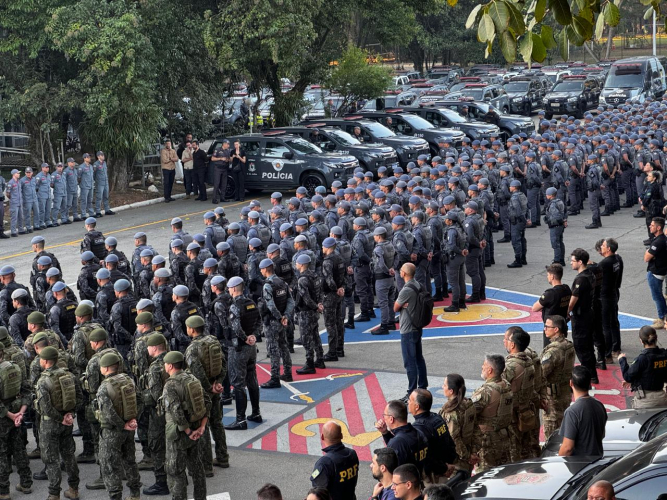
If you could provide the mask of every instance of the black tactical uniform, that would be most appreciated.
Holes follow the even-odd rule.
[[[186,301],[174,306],[171,316],[171,328],[174,340],[174,344],[173,349],[177,349],[184,353],[187,347],[190,343],[190,338],[187,336],[185,322],[190,316],[198,315],[204,317],[197,305],[190,301]]]
[[[82,253],[86,251],[91,251],[97,259],[103,260],[107,256],[108,252],[105,246],[105,236],[99,231],[93,230],[86,233],[84,236],[80,246]]]
[[[89,262],[82,267],[77,282],[77,286],[81,300],[88,300],[95,301],[99,287],[96,278],[96,273],[101,267],[100,265],[93,262]]]
[[[111,342],[121,354],[125,360],[127,360],[134,332],[136,328],[135,320],[137,315],[137,300],[133,295],[129,294],[118,299],[114,304],[111,310],[110,325],[110,336]]]
[[[49,322],[52,330],[59,335],[64,346],[66,347],[73,334],[76,321],[75,311],[78,304],[66,297],[57,301],[57,302],[51,309],[49,315]]]
[[[338,443],[322,449],[325,454],[316,463],[310,478],[313,487],[318,487],[325,488],[331,496],[331,500],[356,500],[355,490],[357,485],[359,466],[359,460],[355,450],[347,447],[342,443]]]
[[[109,329],[110,314],[113,306],[117,299],[114,290],[113,283],[110,281],[100,288],[95,298],[95,308],[96,316],[95,320],[99,322],[105,329]]]

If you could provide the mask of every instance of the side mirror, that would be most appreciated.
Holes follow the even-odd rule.
[[[293,158],[293,153],[290,151],[286,152],[285,151],[282,155],[282,158],[285,159],[289,160]]]
[[[490,102],[491,100],[491,98],[487,96],[487,97],[484,98],[485,103],[486,102]]]

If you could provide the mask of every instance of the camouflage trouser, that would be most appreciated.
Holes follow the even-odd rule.
[[[318,313],[315,311],[303,311],[299,313],[299,325],[303,346],[306,352],[306,359],[307,363],[313,362],[315,355],[319,361],[324,355],[321,341],[318,329]],[[340,308],[337,304],[336,308],[339,312]]]
[[[483,433],[476,437],[474,447],[477,451],[479,459],[475,473],[480,473],[492,467],[502,465],[510,462],[510,445],[508,433],[506,429],[501,429],[500,431]]]
[[[521,432],[516,424],[511,424],[508,430],[510,437],[510,452],[511,462],[515,462],[527,458],[533,457],[531,447],[531,437],[532,431],[528,432]]]
[[[215,394],[211,393],[211,407],[210,416],[204,432],[201,439],[202,444],[200,445],[202,456],[202,461],[204,465],[204,470],[208,471],[212,470],[212,457],[211,434],[215,442],[215,454],[219,462],[228,462],[229,458],[224,427],[222,423],[222,413],[221,398],[220,394]]]
[[[206,500],[206,480],[203,466],[200,456],[200,444],[203,437],[199,440],[195,442],[188,439],[185,434],[179,432],[176,440],[166,439],[166,457],[165,468],[167,475],[168,485],[173,500],[187,500],[187,484],[186,467],[191,476],[194,487],[193,500]]]
[[[156,482],[160,482],[166,480],[165,463],[165,417],[158,415],[157,408],[153,407],[149,409],[148,445],[154,463],[153,468]]]
[[[534,429],[528,433],[528,449],[529,457],[536,457],[540,456],[541,452],[540,439],[540,433],[541,425],[539,413],[540,405],[539,399],[533,402],[536,409],[536,424]]]
[[[149,421],[149,408],[145,408],[141,413],[137,419],[138,426],[137,431],[137,435],[140,441],[142,449],[143,454],[146,459],[152,457],[150,448],[148,443]]]
[[[32,484],[32,476],[26,451],[25,432],[25,427],[15,427],[12,421],[5,416],[0,419],[0,457],[4,457],[0,465],[0,495],[8,495],[10,491],[10,475],[12,471],[11,463],[15,464],[19,474],[21,486],[29,488]],[[11,456],[14,460],[9,460]]]
[[[95,455],[99,463],[99,444],[101,429],[99,422],[95,419],[94,414],[94,409],[91,402],[86,407],[86,418],[89,423],[91,431],[93,450]],[[102,477],[102,468],[100,464],[100,477]]]
[[[291,374],[292,368],[292,363],[290,354],[287,345],[285,328],[279,321],[271,320],[268,325],[264,323],[264,333],[267,340],[267,348],[271,364],[271,378],[277,380],[280,375],[280,360],[282,356],[285,374]]]
[[[102,470],[102,475],[106,489],[111,500],[121,500],[123,491],[122,473],[125,471],[128,486],[132,496],[139,497],[142,484],[135,460],[135,453],[134,432],[128,431],[102,428],[99,444],[99,459]]]
[[[84,453],[93,453],[94,449],[93,444],[92,430],[89,421],[86,417],[85,407],[82,407],[81,410],[77,411],[77,417],[78,427],[81,432],[82,436],[83,448]],[[83,390],[84,400],[87,400],[89,397],[88,393],[84,390]]]
[[[79,470],[76,462],[75,453],[75,443],[72,434],[72,426],[67,426],[43,416],[40,425],[40,436],[41,458],[45,465],[49,483],[48,490],[50,495],[60,496],[61,487],[61,477],[60,458],[62,457],[68,477],[68,485],[74,489],[78,489],[79,483]]]
[[[564,412],[571,404],[571,394],[568,393],[564,396],[557,399],[548,398],[548,406],[547,410],[543,415],[543,422],[545,441],[560,427],[563,420]]]
[[[329,352],[335,355],[338,351],[342,351],[344,347],[344,319],[341,305],[344,299],[335,293],[325,293],[323,301],[324,311],[323,311],[325,327],[327,331],[328,337]],[[317,336],[320,337],[318,332]]]

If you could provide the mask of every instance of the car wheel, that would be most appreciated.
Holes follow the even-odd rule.
[[[227,199],[234,199],[235,190],[236,188],[234,180],[232,176],[228,174],[228,179],[226,188],[225,197]]]
[[[301,177],[300,181],[300,185],[306,188],[310,196],[315,195],[315,188],[321,185],[324,186],[325,182],[324,178],[319,174],[312,172],[308,172]]]

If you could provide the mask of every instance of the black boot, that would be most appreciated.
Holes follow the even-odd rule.
[[[453,304],[444,308],[444,312],[459,312],[459,309],[458,305]]]
[[[327,362],[331,362],[338,361],[338,357],[336,353],[330,352],[324,355],[323,361]]]
[[[323,359],[317,359],[314,364],[315,368],[326,369],[326,367],[325,363]]]
[[[268,389],[279,388],[281,387],[280,380],[281,379],[277,379],[271,378],[270,380],[260,385],[261,388]]]
[[[169,495],[169,489],[166,480],[160,480],[151,486],[143,489],[142,491],[144,495],[151,496],[158,496]]]
[[[313,360],[311,359],[307,359],[305,364],[299,369],[296,370],[296,374],[301,375],[311,374],[315,374],[316,372],[315,366]]]
[[[247,428],[246,416],[247,404],[247,396],[245,390],[235,390],[236,416],[236,420],[231,424],[223,426],[228,430],[246,430]]]
[[[479,293],[473,293],[470,297],[466,298],[465,301],[467,303],[478,303],[481,301]]]
[[[436,294],[433,298],[434,302],[438,302],[443,300],[443,297],[442,288],[437,288],[436,290]]]
[[[585,226],[585,229],[596,229],[600,227],[597,223],[595,219],[594,219],[592,223],[588,225]]]
[[[352,312],[348,315],[348,319],[347,323],[344,324],[344,327],[348,329],[353,329],[355,328],[354,317],[354,313]]]

